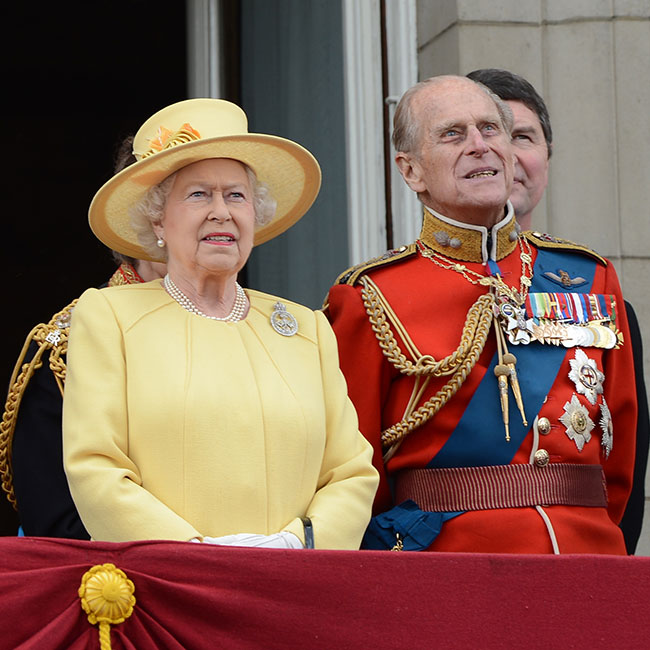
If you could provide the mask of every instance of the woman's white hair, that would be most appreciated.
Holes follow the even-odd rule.
[[[163,262],[167,262],[167,249],[158,247],[157,242],[158,237],[154,234],[153,225],[160,223],[163,217],[166,201],[170,193],[177,172],[176,171],[158,184],[150,188],[142,198],[128,210],[132,225],[137,234],[139,243],[151,258]],[[254,172],[248,166],[244,165],[253,193],[253,201],[256,227],[262,226],[269,222],[275,214],[277,202],[271,195],[268,187],[265,183],[258,181]]]

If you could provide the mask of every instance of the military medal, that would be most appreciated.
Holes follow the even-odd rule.
[[[586,443],[590,441],[591,437],[591,432],[596,426],[589,416],[587,408],[581,404],[576,394],[564,406],[565,413],[558,419],[565,425],[567,436],[574,441],[578,450],[581,451]]]
[[[296,319],[292,314],[288,312],[286,306],[280,302],[276,302],[274,305],[274,309],[270,317],[270,323],[274,330],[279,334],[289,337],[295,335],[298,331],[298,324]]]
[[[568,376],[574,382],[577,392],[584,395],[588,399],[591,404],[596,405],[597,395],[603,394],[603,382],[605,378],[604,374],[599,370],[595,361],[588,358],[583,350],[577,349],[575,353],[575,359],[569,361],[571,369]]]
[[[603,396],[600,408],[601,417],[599,422],[602,432],[601,444],[603,448],[603,452],[606,460],[609,456],[613,446],[613,425],[611,413]]]
[[[505,331],[509,341],[513,344],[529,344],[533,336],[533,319],[527,319],[525,310],[510,301],[503,301],[499,307],[497,315],[502,317],[502,326]]]
[[[561,345],[567,348],[576,347],[594,347],[606,349],[618,348],[623,341],[621,332],[616,328],[616,301],[612,295],[569,293],[547,293],[542,292],[529,294],[526,301],[525,313],[532,318],[525,320],[533,324],[529,326],[532,340],[545,344]]]

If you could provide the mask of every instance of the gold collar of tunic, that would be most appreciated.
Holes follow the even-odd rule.
[[[504,218],[491,228],[463,223],[444,216],[425,206],[420,240],[430,249],[448,258],[460,261],[486,263],[490,259],[498,261],[512,253],[516,246],[520,229],[516,221],[512,205],[508,201]]]

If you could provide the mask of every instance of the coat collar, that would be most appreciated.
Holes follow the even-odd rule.
[[[516,248],[518,235],[520,229],[516,221],[512,204],[507,201],[505,217],[491,228],[464,223],[451,219],[424,206],[424,216],[422,230],[420,236],[420,241],[431,249],[447,257],[461,261],[487,263],[490,259],[498,261],[510,254]]]

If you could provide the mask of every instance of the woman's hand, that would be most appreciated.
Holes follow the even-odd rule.
[[[218,537],[203,537],[203,542],[216,545],[241,546],[264,548],[283,548],[300,549],[304,548],[302,543],[298,537],[291,532],[284,531],[270,535],[251,534],[243,533]]]

